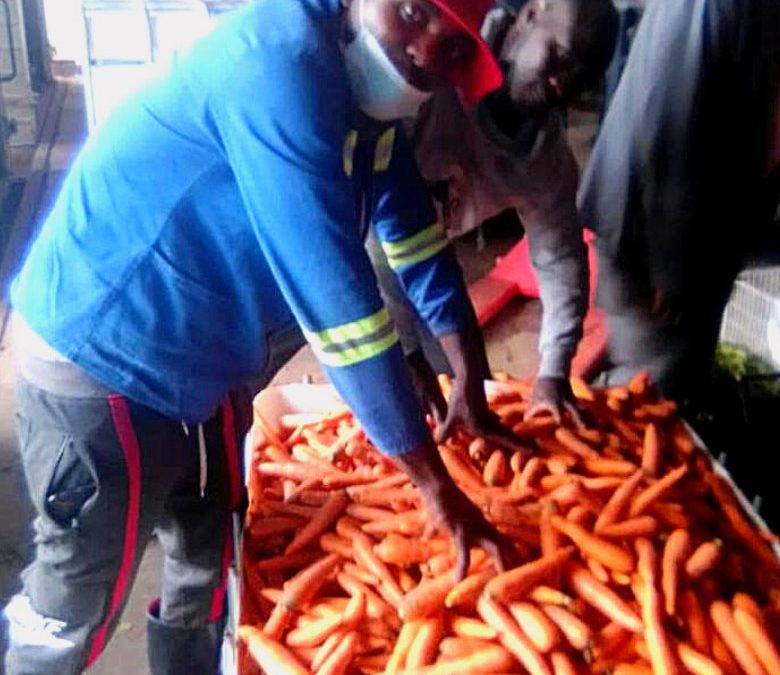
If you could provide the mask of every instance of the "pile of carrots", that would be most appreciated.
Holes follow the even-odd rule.
[[[593,390],[577,379],[572,384],[586,423],[583,429],[545,417],[524,420],[530,386],[504,376],[491,398],[491,408],[523,441],[510,452],[460,430],[439,447],[452,478],[514,547],[518,565],[499,574],[485,552],[474,548],[466,578],[456,580],[454,551],[447,534],[431,530],[419,494],[406,476],[375,450],[347,410],[321,416],[286,415],[275,428],[256,410],[256,440],[249,483],[250,505],[244,536],[240,666],[242,675],[378,673],[433,675],[488,673],[656,675],[780,675],[780,568],[773,535],[756,527],[727,481],[689,434],[673,403],[659,399],[644,373],[625,387]]]

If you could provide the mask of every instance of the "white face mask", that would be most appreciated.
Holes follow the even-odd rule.
[[[377,120],[386,121],[415,116],[418,112],[421,105],[432,96],[432,92],[427,92],[417,89],[406,80],[387,55],[376,38],[365,26],[363,20],[364,1],[360,0],[360,25],[357,35],[343,50],[346,68],[353,94],[359,108],[369,116]]]

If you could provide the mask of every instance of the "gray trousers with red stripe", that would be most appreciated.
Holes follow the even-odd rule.
[[[190,428],[116,395],[76,398],[51,394],[21,379],[19,389],[19,431],[24,470],[37,514],[35,525],[36,558],[22,575],[23,589],[4,610],[9,623],[10,646],[5,658],[6,675],[77,675],[97,659],[117,624],[147,543],[155,531],[165,554],[159,608],[150,629],[161,636],[152,658],[153,673],[216,674],[218,649],[204,650],[204,641],[218,640],[224,612],[227,568],[233,552],[231,511],[239,508],[243,499],[239,449],[250,422],[251,399],[232,395],[203,426],[207,459],[207,482],[202,496],[199,484],[201,469],[197,426]]]

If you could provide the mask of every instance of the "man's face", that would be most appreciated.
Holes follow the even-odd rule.
[[[511,99],[516,103],[528,107],[538,107],[551,105],[566,98],[576,65],[572,55],[572,37],[575,26],[575,12],[571,2],[567,0],[529,0],[508,32],[500,51],[499,60],[505,70],[506,81]]]
[[[476,47],[471,37],[433,5],[424,0],[351,0],[349,14],[350,27],[357,32],[362,18],[363,24],[376,38],[390,59],[409,83],[424,91],[431,91],[448,83],[452,72],[466,64],[472,57],[473,51]]]

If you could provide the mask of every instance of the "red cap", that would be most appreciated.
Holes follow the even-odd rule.
[[[470,63],[454,72],[451,78],[452,83],[459,91],[466,105],[472,106],[487,94],[501,86],[503,79],[503,74],[489,47],[481,37],[480,31],[485,15],[494,6],[494,0],[427,0],[435,6],[473,38],[476,44],[476,51]]]

